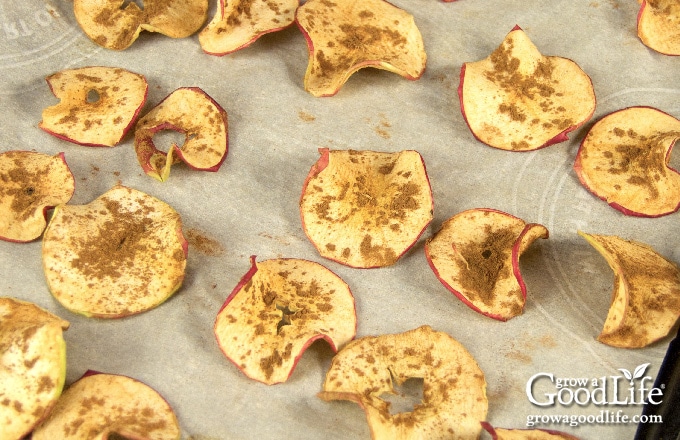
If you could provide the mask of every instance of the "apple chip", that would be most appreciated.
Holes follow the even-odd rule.
[[[412,15],[383,0],[367,0],[360,2],[349,0],[309,0],[297,9],[296,21],[307,41],[309,53],[309,61],[304,79],[304,89],[315,96],[330,96],[336,94],[353,73],[364,67],[372,67],[389,71],[411,80],[416,80],[423,74],[426,64],[426,55],[422,38]]]
[[[221,56],[238,50],[247,47],[264,34],[280,30],[292,24],[295,19],[295,12],[299,4],[299,0],[239,0],[235,1],[219,0],[218,12],[211,21],[199,34],[199,42],[204,51],[209,54]]]
[[[538,238],[548,238],[549,232],[544,226],[534,223],[527,223],[521,219],[501,211],[489,209],[471,209],[458,214],[448,219],[434,236],[426,242],[425,249],[426,257],[430,266],[441,283],[473,310],[495,319],[505,321],[522,313],[526,299],[526,287],[520,272],[519,257]]]
[[[75,190],[75,181],[62,152],[54,156],[30,151],[9,151],[0,154],[0,224],[0,239],[15,242],[27,242],[37,239],[43,232],[47,224],[46,211],[52,207],[69,201]]]
[[[610,308],[598,340],[610,346],[626,348],[641,348],[667,336],[680,317],[680,270],[676,264],[663,257],[648,245],[614,236],[589,234],[579,231],[579,235],[586,239],[605,259],[614,272],[615,276]]]
[[[300,207],[303,229],[320,254],[324,257],[352,267],[363,268],[383,267],[394,264],[418,239],[432,219],[433,211],[432,192],[423,160],[418,152],[410,150],[393,153],[347,150],[332,150],[321,148],[320,158],[312,168],[305,182],[300,202]]]
[[[644,0],[641,4],[637,19],[637,30],[640,40],[648,47],[662,54],[680,56],[680,3],[676,0]]]
[[[177,418],[173,410],[166,400],[154,389],[135,379],[120,375],[89,372],[66,389],[47,419],[33,432],[32,440],[77,440],[122,438],[131,439],[160,440],[179,440],[181,432]]]
[[[491,426],[488,422],[483,422],[482,425],[485,430],[490,434],[493,440],[578,440],[578,438],[569,434],[560,431],[539,429],[517,429],[495,428]]]
[[[82,315],[103,318],[117,318],[146,311],[159,305],[171,296],[182,284],[186,265],[187,243],[182,233],[180,216],[169,205],[137,190],[118,185],[87,205],[61,205],[56,208],[53,217],[44,233],[42,254],[44,271],[48,285],[54,297],[66,308]]]
[[[50,75],[46,79],[52,92],[61,102],[44,109],[39,127],[60,139],[87,146],[113,146],[120,143],[133,124],[142,107],[146,101],[148,86],[145,76],[119,68],[98,66],[66,70]]]
[[[462,113],[473,135],[480,141],[492,147],[513,151],[526,151],[538,149],[567,140],[567,134],[586,122],[593,114],[596,102],[593,86],[590,79],[577,64],[568,59],[554,56],[543,56],[521,28],[515,27],[506,37],[499,47],[484,60],[466,63],[462,66],[458,91]]]
[[[183,160],[192,169],[215,172],[219,169],[228,152],[228,126],[227,113],[209,96],[201,88],[192,87],[177,89],[138,121],[135,130],[135,148],[139,162],[146,174],[164,182],[168,177],[173,164]],[[185,141],[182,146],[172,145],[167,153],[158,149],[154,144],[154,135],[163,130],[170,130],[185,134]]]
[[[4,440],[19,440],[25,437],[49,412],[61,394],[65,380],[66,368],[66,347],[62,332],[70,326],[68,322],[31,303],[7,297],[0,297],[0,376],[0,437]]]
[[[226,300],[218,314],[214,326],[214,331],[219,345],[225,356],[250,378],[269,385],[283,382],[288,379],[306,348],[319,339],[325,340],[335,352],[353,338],[356,332],[356,315],[353,295],[345,282],[332,272],[320,264],[300,259],[273,259],[257,263],[253,255],[251,259],[251,268],[240,281]]]
[[[668,165],[672,148],[675,143],[680,137],[680,120],[651,107],[631,107],[608,114],[594,124],[582,142],[575,160],[574,169],[581,183],[592,193],[626,215],[653,217],[663,216],[677,211],[680,207],[680,174]]]
[[[436,331],[426,325],[403,333],[361,338],[351,342],[334,357],[323,386],[323,391],[317,395],[325,401],[346,400],[357,402],[365,411],[372,438],[389,440],[422,438],[427,439],[477,439],[481,431],[481,421],[486,419],[488,405],[484,375],[473,357],[461,344],[446,333]],[[391,413],[389,403],[380,396],[395,394],[394,384],[400,385],[410,378],[423,379],[422,402],[414,407],[413,411]]]
[[[74,0],[74,11],[77,22],[87,36],[98,45],[108,49],[117,50],[123,50],[132,45],[142,31],[156,32],[172,38],[185,38],[197,32],[207,19],[209,0],[143,0],[143,7],[138,6],[137,2],[130,0]]]

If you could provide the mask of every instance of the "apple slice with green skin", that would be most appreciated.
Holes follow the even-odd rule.
[[[217,13],[212,20],[199,34],[199,41],[202,48],[208,54],[222,56],[244,48],[250,45],[265,34],[281,30],[293,24],[296,10],[299,5],[299,0],[240,0],[234,1],[220,0]]]
[[[493,440],[580,440],[576,437],[566,433],[554,430],[534,429],[517,429],[495,428],[487,422],[482,422],[483,427],[491,436]]]
[[[123,50],[132,45],[142,31],[156,32],[172,38],[185,38],[197,32],[206,21],[209,4],[208,0],[144,0],[142,9],[135,1],[125,0],[74,0],[74,12],[76,20],[83,31],[93,42],[105,48],[115,50]]]
[[[251,259],[251,267],[228,297],[219,312],[214,325],[214,332],[222,352],[231,361],[248,377],[268,385],[286,382],[306,348],[319,339],[325,340],[335,352],[355,337],[356,331],[356,315],[353,295],[345,282],[335,274],[318,263],[297,259],[275,259],[257,262],[254,255]]]
[[[420,154],[412,149],[394,153],[347,150],[319,149],[321,156],[311,169],[304,184],[300,204],[303,230],[323,257],[357,268],[372,268],[392,265],[412,247],[432,220],[433,210],[433,197],[424,162]]]
[[[540,238],[548,238],[549,232],[544,226],[534,223],[527,223],[521,219],[501,211],[479,208],[462,212],[448,219],[434,236],[426,242],[425,253],[428,263],[441,283],[473,310],[495,319],[505,321],[521,314],[524,308],[527,289],[520,272],[519,258],[534,241]]]
[[[23,438],[47,416],[61,394],[65,380],[66,368],[66,346],[62,332],[70,327],[68,322],[32,303],[8,297],[0,297],[0,370],[0,437],[4,440],[19,440]]]
[[[43,236],[42,260],[47,283],[54,297],[65,307],[75,313],[98,318],[117,318],[144,312],[161,304],[180,288],[185,274],[187,251],[187,243],[182,233],[180,216],[170,205],[139,191],[118,185],[87,205],[61,205],[56,208]]]
[[[168,178],[172,164],[182,161],[195,170],[217,172],[225,159],[228,151],[228,120],[226,111],[199,87],[178,88],[138,121],[135,128],[135,148],[139,162],[146,174],[163,182]],[[170,130],[185,134],[185,141],[182,146],[173,144],[167,153],[158,149],[154,144],[154,135],[163,130]]]
[[[427,325],[403,333],[362,337],[351,342],[335,355],[323,385],[323,391],[317,395],[325,401],[348,400],[358,403],[365,412],[373,440],[394,440],[419,438],[436,439],[465,439],[478,438],[482,428],[480,422],[486,419],[488,405],[484,375],[474,359],[464,346],[447,334],[433,329]],[[386,394],[394,394],[394,383],[400,385],[410,378],[423,379],[423,400],[410,412],[390,413],[390,404],[380,397]]]
[[[315,96],[334,96],[354,72],[365,67],[372,67],[389,71],[411,80],[419,79],[424,72],[427,58],[421,34],[415,23],[413,16],[401,9],[383,0],[367,0],[360,2],[352,0],[336,0],[332,2],[324,0],[309,0],[297,9],[296,22],[306,39],[309,52],[309,60],[304,79],[305,90]]]
[[[28,242],[39,238],[47,224],[47,211],[57,205],[67,203],[71,198],[75,189],[75,180],[62,153],[52,156],[31,151],[9,151],[0,154],[0,224],[0,239],[15,242]]]
[[[665,258],[648,245],[614,236],[590,234],[579,231],[580,235],[602,255],[614,272],[615,276],[610,308],[598,340],[607,345],[624,348],[639,348],[647,346],[667,336],[680,317],[680,270],[675,263]]]
[[[676,56],[680,55],[680,3],[676,0],[646,0],[641,2],[641,6],[637,18],[637,30],[640,40],[648,47],[662,54]]]
[[[480,141],[494,148],[513,151],[527,151],[539,149],[568,139],[567,134],[585,123],[594,113],[596,101],[593,86],[587,74],[573,61],[562,57],[542,55],[523,30],[516,26],[490,56],[480,61],[464,63],[461,69],[460,80],[458,91],[462,113],[473,135]]]
[[[578,151],[574,165],[574,169],[581,183],[592,193],[626,215],[649,217],[657,217],[676,212],[680,207],[680,174],[668,165],[672,148],[675,143],[680,137],[680,120],[657,109],[649,107],[631,107],[608,114],[595,123],[584,138]]]
[[[94,66],[61,71],[48,76],[46,80],[53,94],[61,101],[57,104],[44,109],[39,127],[45,131],[63,140],[87,146],[111,147],[120,143],[135,121],[147,97],[148,85],[144,76],[121,68],[114,67]]]
[[[106,440],[114,436],[128,439],[151,440],[179,440],[181,435],[178,420],[171,406],[156,390],[138,380],[125,376],[88,371],[84,376],[69,386],[63,393],[50,415],[32,434],[32,440]]]

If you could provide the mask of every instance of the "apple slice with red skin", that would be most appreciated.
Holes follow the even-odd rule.
[[[199,34],[199,41],[202,48],[208,54],[222,56],[244,48],[252,44],[263,35],[281,30],[293,24],[296,10],[299,5],[299,0],[238,0],[234,1],[220,0],[217,13],[212,20]]]
[[[676,56],[680,55],[680,4],[675,0],[646,0],[641,2],[641,6],[638,13],[637,20],[637,29],[638,35],[643,44],[652,49],[662,54]]]
[[[197,32],[206,21],[209,4],[208,0],[143,0],[143,8],[133,1],[127,0],[74,0],[74,12],[76,20],[83,31],[93,42],[105,48],[119,51],[126,49],[134,43],[142,31],[156,32],[172,38],[185,38]]]
[[[187,242],[182,233],[180,216],[170,205],[139,191],[118,185],[86,205],[58,205],[43,235],[42,260],[47,283],[54,297],[70,311],[90,317],[107,318],[118,318],[147,311],[161,304],[179,289],[184,278],[187,255]]]
[[[649,107],[631,107],[608,114],[595,123],[584,138],[578,151],[574,165],[574,169],[581,183],[591,192],[614,208],[627,215],[646,217],[658,217],[676,212],[680,207],[680,174],[668,165],[673,145],[680,137],[680,120],[657,109]]]
[[[412,150],[391,153],[349,150],[332,150],[321,148],[321,156],[311,169],[304,184],[300,204],[300,209],[303,229],[320,254],[324,257],[352,267],[363,268],[383,267],[393,264],[412,247],[432,220],[433,210],[433,197],[424,162],[420,154]]]
[[[472,133],[478,140],[494,148],[513,151],[530,151],[568,140],[567,134],[585,123],[594,113],[596,101],[592,82],[586,73],[573,61],[562,57],[542,55],[520,27],[516,26],[506,37],[499,47],[486,58],[480,61],[464,63],[461,70],[458,92],[462,114]]]
[[[257,262],[253,255],[250,269],[243,277],[226,300],[218,314],[214,326],[214,332],[222,352],[232,362],[248,377],[268,385],[284,382],[289,378],[303,353],[315,340],[324,339],[335,351],[354,338],[356,331],[356,315],[353,295],[345,282],[335,274],[320,264],[308,260],[279,258]]]
[[[128,439],[151,440],[179,440],[181,435],[178,420],[170,404],[153,388],[135,379],[126,376],[88,371],[85,375],[71,385],[65,390],[47,419],[32,433],[32,440],[105,440],[115,435]]]
[[[4,440],[19,440],[23,438],[47,416],[61,394],[65,380],[66,368],[66,347],[62,332],[70,327],[68,322],[32,303],[8,297],[0,297],[0,368],[2,372],[0,376],[0,437]]]
[[[425,254],[429,265],[442,284],[473,310],[500,321],[505,321],[521,314],[525,305],[527,289],[520,272],[519,257],[538,238],[548,238],[549,232],[543,225],[528,222],[507,213],[496,210],[479,208],[464,211],[448,219],[437,233],[425,243]]]
[[[137,122],[135,129],[135,148],[139,162],[146,174],[163,182],[168,178],[172,164],[182,161],[195,170],[215,172],[219,170],[228,153],[228,119],[226,111],[206,93],[198,87],[188,87],[175,90]],[[167,153],[158,149],[153,142],[154,135],[163,130],[170,130],[185,134],[185,141],[182,146],[173,144]]]
[[[566,433],[554,430],[534,429],[517,429],[495,428],[487,422],[482,422],[483,427],[491,436],[493,440],[580,440],[576,437]]]
[[[309,0],[297,9],[296,22],[306,39],[309,52],[309,60],[304,79],[304,89],[314,96],[334,96],[354,72],[366,66],[390,71],[410,80],[418,80],[424,72],[427,58],[421,34],[412,15],[397,7],[383,0],[367,0],[360,2],[352,0]]]
[[[66,161],[63,152],[53,156],[31,151],[9,151],[0,154],[0,223],[0,239],[15,242],[27,242],[32,241],[40,237],[47,225],[47,211],[57,205],[67,203],[71,198],[75,190],[75,180]]]
[[[646,244],[613,236],[590,234],[579,231],[580,235],[602,255],[614,272],[615,278],[610,307],[602,331],[598,337],[598,341],[611,346],[625,348],[639,348],[647,346],[667,336],[680,317],[680,270],[675,263],[665,258]]]
[[[111,147],[120,143],[135,121],[147,97],[148,85],[144,76],[121,68],[100,66],[93,66],[61,71],[48,76],[46,80],[53,94],[61,101],[57,104],[44,109],[39,127],[45,131],[63,140],[87,146]]]
[[[446,333],[434,330],[427,325],[403,333],[362,337],[351,342],[335,355],[323,385],[323,391],[317,395],[325,401],[348,400],[358,403],[365,412],[373,440],[394,440],[419,438],[436,439],[465,439],[478,438],[481,431],[481,422],[486,418],[488,405],[484,375],[475,360],[465,347]],[[410,412],[390,413],[390,403],[380,397],[386,394],[395,394],[394,383],[400,385],[410,378],[423,378],[423,400]]]

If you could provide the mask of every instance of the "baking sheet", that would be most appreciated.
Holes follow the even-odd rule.
[[[498,427],[524,428],[529,415],[597,415],[603,410],[632,415],[641,413],[641,405],[559,405],[540,407],[530,403],[525,388],[532,375],[543,372],[562,378],[608,378],[649,362],[646,375],[655,377],[670,338],[640,350],[615,349],[596,342],[608,309],[614,276],[604,260],[576,231],[618,235],[648,243],[674,262],[680,261],[677,214],[655,219],[627,218],[590,194],[580,185],[571,168],[580,141],[591,123],[611,111],[634,105],[649,105],[680,118],[680,58],[655,54],[636,38],[635,20],[639,4],[634,0],[462,0],[448,4],[435,0],[396,0],[392,2],[412,13],[423,36],[428,57],[427,71],[419,81],[408,81],[392,73],[367,68],[353,75],[334,98],[313,98],[302,86],[308,56],[306,42],[296,26],[265,36],[244,50],[220,58],[203,54],[196,36],[180,40],[144,33],[127,51],[115,52],[99,48],[82,34],[73,16],[73,3],[65,0],[28,1],[0,3],[0,128],[0,151],[25,148],[53,154],[63,151],[78,183],[71,204],[86,204],[119,182],[167,201],[181,214],[190,245],[186,282],[178,293],[158,308],[120,321],[90,319],[69,313],[51,297],[42,274],[39,240],[28,244],[0,243],[0,294],[31,301],[72,322],[67,333],[67,385],[90,369],[132,376],[156,388],[176,410],[185,439],[370,438],[363,412],[351,402],[324,402],[316,397],[333,353],[322,341],[311,345],[286,383],[269,387],[248,379],[220,354],[211,327],[221,304],[248,269],[251,254],[261,260],[278,257],[304,258],[324,264],[350,284],[357,304],[358,336],[400,332],[427,324],[460,340],[476,358],[488,381],[489,423]],[[228,112],[230,152],[218,173],[195,172],[182,165],[173,167],[168,182],[160,183],[142,173],[129,138],[115,148],[88,148],[61,141],[36,128],[43,108],[56,102],[43,78],[55,71],[90,65],[119,66],[145,75],[150,85],[145,112],[178,87],[199,86]],[[424,156],[435,198],[434,220],[413,249],[392,267],[368,270],[352,269],[320,258],[301,229],[298,205],[302,184],[321,147],[385,151],[416,149]],[[592,79],[598,101],[594,118],[567,141],[533,153],[510,153],[485,146],[474,139],[462,118],[456,90],[462,63],[485,58],[515,25],[520,25],[543,54],[572,58]],[[521,260],[529,294],[525,314],[502,324],[471,311],[440,284],[424,260],[423,243],[451,215],[475,207],[496,208],[547,227],[551,238],[534,243]],[[637,426],[623,423],[588,423],[577,426],[546,424],[538,427],[565,431],[586,439],[631,439]],[[211,17],[217,2],[211,0]]]

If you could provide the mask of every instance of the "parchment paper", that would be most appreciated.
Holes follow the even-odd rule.
[[[579,143],[592,122],[607,113],[633,105],[649,105],[680,118],[680,58],[656,54],[637,39],[635,21],[639,6],[636,0],[462,0],[448,4],[435,0],[394,0],[395,4],[413,14],[423,36],[429,61],[423,78],[412,82],[386,71],[366,69],[354,74],[334,98],[314,98],[302,88],[308,54],[304,38],[296,26],[265,36],[248,48],[220,58],[203,54],[196,36],[178,40],[145,32],[128,50],[117,52],[101,49],[84,36],[74,19],[72,2],[64,0],[29,0],[0,3],[0,151],[25,148],[53,154],[63,151],[78,183],[72,204],[86,204],[119,182],[146,192],[171,204],[181,215],[190,243],[187,277],[180,291],[160,307],[138,316],[117,320],[90,319],[69,313],[50,296],[41,270],[41,241],[24,244],[0,242],[0,294],[31,301],[72,322],[67,333],[67,385],[89,369],[122,374],[142,380],[160,392],[176,410],[185,439],[352,439],[371,438],[362,410],[351,402],[323,402],[317,396],[333,353],[322,341],[311,345],[286,383],[269,387],[248,379],[220,353],[211,329],[219,307],[249,267],[251,254],[262,260],[277,257],[305,258],[325,265],[349,283],[357,304],[358,336],[402,332],[426,323],[457,338],[476,358],[488,382],[489,422],[498,427],[524,428],[529,415],[599,414],[601,410],[640,415],[641,405],[558,405],[540,408],[529,401],[525,388],[531,376],[542,371],[563,378],[608,378],[649,362],[646,375],[655,378],[670,337],[641,350],[615,349],[596,342],[609,306],[614,274],[604,261],[575,231],[616,235],[648,243],[674,262],[680,261],[678,213],[657,219],[627,218],[584,190],[571,168]],[[178,87],[199,86],[228,111],[230,148],[226,161],[217,173],[198,172],[176,165],[164,184],[144,175],[136,159],[130,136],[115,148],[86,148],[57,139],[37,128],[42,109],[56,102],[43,78],[57,70],[90,65],[119,66],[145,75],[151,87],[144,113]],[[435,197],[434,221],[411,251],[392,267],[372,270],[352,269],[320,258],[302,231],[298,207],[302,184],[321,147],[383,151],[418,150],[424,157]],[[594,118],[567,141],[533,153],[510,153],[476,142],[463,120],[456,91],[462,63],[485,58],[515,25],[520,25],[543,54],[572,58],[592,79],[598,101]],[[529,291],[525,314],[504,323],[477,314],[447,291],[428,267],[422,245],[451,215],[473,207],[495,208],[548,227],[551,238],[537,241],[522,258],[522,271]],[[585,439],[632,439],[635,424],[593,423],[575,427],[554,423],[538,427],[566,431]],[[554,389],[545,381],[537,391]],[[212,0],[210,18],[218,5]]]

